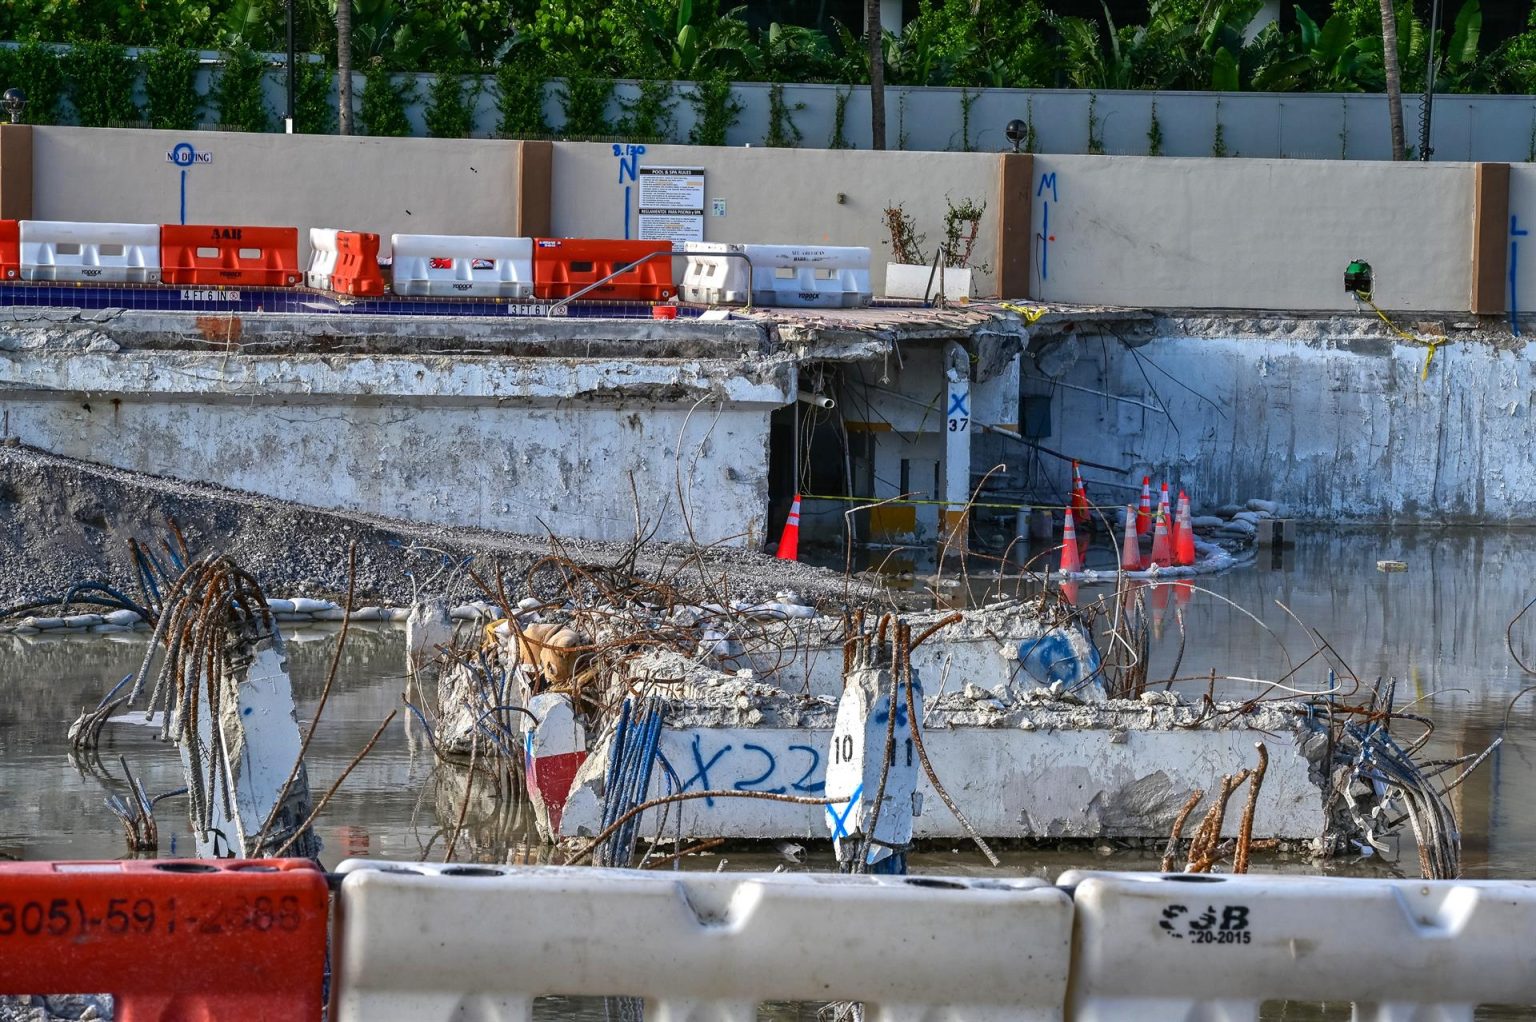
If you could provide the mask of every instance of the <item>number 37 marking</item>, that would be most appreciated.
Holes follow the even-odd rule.
[[[953,417],[948,419],[948,431],[953,432],[964,432],[968,430],[969,417]]]

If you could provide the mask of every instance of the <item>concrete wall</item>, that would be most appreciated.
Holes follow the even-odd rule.
[[[542,536],[548,526],[572,537],[626,540],[634,535],[631,472],[646,521],[660,521],[658,540],[687,540],[686,522],[678,511],[680,483],[698,542],[755,547],[762,542],[767,502],[768,418],[773,408],[793,399],[793,373],[783,366],[650,360],[556,360],[424,357],[217,356],[52,351],[0,355],[0,404],[7,434],[55,453],[157,475],[204,481],[314,506],[384,515],[420,523],[478,527]]]
[[[1366,259],[1376,269],[1376,300],[1387,309],[1466,310],[1471,292],[1473,166],[1259,160],[1240,161],[1037,156],[1032,221],[1037,237],[1032,263],[1034,297],[1053,302],[1161,307],[1316,310],[1360,308],[1342,286],[1343,271],[1352,259]]]
[[[785,151],[759,148],[644,146],[637,166],[702,166],[706,172],[705,241],[853,245],[871,248],[877,294],[883,290],[885,261],[891,256],[883,210],[899,203],[927,237],[928,257],[942,236],[947,201],[974,200],[987,206],[975,247],[975,263],[990,263],[995,256],[997,238],[996,181],[998,157],[992,154],[878,153],[850,151]],[[556,143],[552,203],[554,232],[565,236],[626,237],[626,189],[630,190],[628,230],[633,237],[637,230],[638,188],[621,171],[613,145],[598,143]],[[993,276],[985,271],[978,281],[977,294],[992,294]],[[713,202],[724,199],[725,215],[713,215]]]
[[[1185,487],[1198,507],[1260,497],[1278,500],[1296,518],[1491,522],[1536,520],[1536,479],[1529,470],[1532,414],[1536,412],[1532,343],[1502,347],[1463,340],[1438,349],[1426,380],[1421,380],[1428,348],[1373,336],[1339,335],[1309,338],[1199,336],[1157,338],[1132,351],[1111,337],[1104,345],[1070,339],[1047,359],[1051,375],[1026,361],[1026,393],[1053,393],[1053,436],[1042,441],[1088,461],[1127,467],[1124,476],[1084,468],[1091,499],[1124,504],[1130,491],[1116,485],[1136,484],[1145,473]],[[1053,378],[1114,397],[1051,387]],[[1070,468],[1052,464],[1063,493]]]
[[[1526,313],[1536,311],[1536,236],[1522,233],[1536,226],[1536,166],[1523,164],[1510,166],[1509,193],[1509,232],[1506,238],[1506,258],[1512,271],[1508,273],[1507,307]]]
[[[33,219],[176,223],[182,221],[182,170],[165,156],[180,141],[212,155],[212,164],[197,164],[185,169],[185,222],[346,227],[388,235],[392,233],[509,234],[516,233],[519,143],[487,140],[439,140],[74,128],[37,128],[33,134]]]

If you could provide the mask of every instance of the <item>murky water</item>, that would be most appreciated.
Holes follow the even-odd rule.
[[[1509,716],[1505,742],[1455,795],[1469,877],[1536,877],[1536,809],[1526,785],[1536,780],[1536,693],[1509,703],[1534,677],[1524,675],[1506,649],[1505,626],[1536,590],[1536,531],[1418,529],[1391,531],[1355,529],[1304,530],[1296,546],[1219,577],[1205,579],[1184,605],[1165,589],[1151,601],[1163,605],[1162,638],[1154,646],[1152,678],[1167,678],[1177,662],[1181,689],[1203,692],[1207,672],[1269,680],[1289,674],[1287,684],[1310,692],[1326,685],[1325,661],[1307,658],[1323,640],[1360,680],[1396,677],[1399,707],[1411,701],[1438,725],[1427,755],[1459,755],[1485,748]],[[148,636],[142,633],[99,637],[0,637],[0,855],[17,858],[111,858],[123,855],[124,838],[103,800],[109,791],[125,791],[121,758],[154,795],[182,784],[178,760],[151,728],[115,725],[106,729],[98,760],[72,762],[64,733],[70,720],[140,662]],[[461,802],[462,782],[458,774],[437,772],[420,731],[403,707],[403,636],[396,628],[353,628],[322,727],[311,749],[309,775],[316,794],[326,791],[391,710],[402,710],[377,746],[338,790],[319,826],[328,865],[350,856],[441,859]],[[495,813],[477,798],[456,856],[506,860],[509,848],[529,839],[528,814],[516,805]],[[290,634],[290,662],[303,719],[310,717],[334,649],[334,628],[307,628]],[[1003,870],[1050,877],[1068,867],[1156,868],[1145,853],[1100,851],[1008,851]],[[914,872],[978,872],[986,868],[974,850],[958,846],[914,853]],[[187,854],[191,849],[175,798],[158,811],[162,854]],[[1339,872],[1416,874],[1411,849],[1398,866],[1379,860],[1338,863]],[[726,854],[728,869],[769,869],[785,860],[772,850]],[[1535,611],[1514,636],[1515,650],[1536,663]],[[808,868],[832,869],[828,847],[809,848]],[[1260,869],[1311,870],[1304,861],[1268,859]],[[1375,568],[1383,558],[1406,561],[1408,571],[1388,574]],[[717,868],[720,858],[700,855],[688,868]],[[1257,684],[1226,682],[1227,690],[1262,691]],[[1093,600],[1097,591],[1084,585],[1079,601]],[[1329,1017],[1295,1012],[1272,1017]],[[536,857],[526,847],[513,857]]]

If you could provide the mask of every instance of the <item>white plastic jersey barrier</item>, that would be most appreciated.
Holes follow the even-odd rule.
[[[392,236],[392,285],[395,294],[413,296],[526,298],[532,295],[532,239],[483,236],[460,236],[396,234]]]
[[[332,279],[338,259],[338,229],[318,228],[310,228],[309,235],[311,250],[310,262],[306,274],[306,283],[309,287],[322,290],[330,290]]]
[[[1477,1004],[1536,1005],[1536,883],[1384,880],[1304,877],[1069,873],[1057,882],[1075,888],[1076,923],[1068,1017],[1077,1022],[1142,1019],[1256,1022],[1262,1002],[1278,1000],[1353,1003],[1357,1022],[1471,1022]]]
[[[809,247],[805,246],[703,243],[687,243],[682,247],[687,260],[681,293],[685,301],[703,304],[746,304],[749,292],[752,304],[774,307],[858,307],[868,305],[872,298],[870,279],[870,249],[859,247]]]
[[[116,283],[158,283],[161,277],[160,227],[154,224],[103,223],[22,220],[19,227],[21,277],[28,280]]]
[[[536,996],[621,996],[645,999],[645,1022],[755,1022],[762,1001],[862,1001],[869,1020],[1061,1020],[1067,977],[1072,907],[1066,893],[1035,880],[774,874],[731,874],[548,867],[471,867],[353,861],[342,863],[330,1018],[335,1022],[434,1022],[446,1020],[529,1020]]]

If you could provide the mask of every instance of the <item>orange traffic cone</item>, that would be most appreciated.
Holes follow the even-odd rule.
[[[1173,562],[1173,557],[1167,521],[1160,512],[1156,519],[1154,537],[1150,557],[1150,561],[1160,566],[1170,566]]]
[[[1059,590],[1064,601],[1070,605],[1077,606],[1079,595],[1079,583],[1075,581],[1065,581],[1060,584]]]
[[[1065,573],[1072,573],[1081,572],[1083,568],[1081,553],[1077,542],[1074,518],[1071,508],[1066,508],[1062,550],[1060,562],[1060,570]]]
[[[1173,521],[1173,509],[1170,502],[1169,489],[1167,482],[1161,483],[1161,491],[1157,509],[1157,513],[1163,517],[1170,523]]]
[[[1189,503],[1187,497],[1181,494],[1176,522],[1176,534],[1174,546],[1175,565],[1183,566],[1192,566],[1196,560],[1196,554]]]
[[[1086,494],[1086,489],[1080,473],[1079,461],[1073,460],[1073,486],[1071,496],[1072,512],[1079,526],[1087,526],[1090,521],[1091,510]]]
[[[1120,567],[1124,571],[1138,571],[1142,568],[1139,542],[1134,528],[1135,516],[1135,508],[1127,506]]]
[[[778,559],[793,560],[798,560],[798,541],[801,497],[796,493],[786,521],[776,555]]]
[[[1138,535],[1146,535],[1152,527],[1152,521],[1150,497],[1150,477],[1144,477],[1139,509],[1136,518],[1136,531]]]

